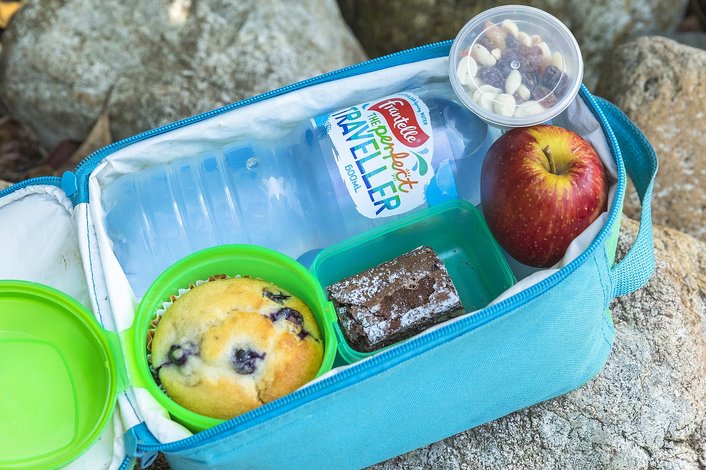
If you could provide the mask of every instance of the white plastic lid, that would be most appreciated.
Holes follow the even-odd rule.
[[[450,80],[456,93],[469,109],[491,125],[502,127],[524,127],[548,121],[563,111],[576,98],[583,76],[583,62],[578,44],[568,28],[555,17],[539,9],[526,6],[511,5],[489,9],[470,20],[461,30],[453,42],[450,53]]]

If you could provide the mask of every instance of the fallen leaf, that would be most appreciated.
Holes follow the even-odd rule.
[[[96,150],[112,143],[112,137],[110,129],[110,122],[107,109],[104,109],[86,138],[82,144],[75,151],[68,160],[67,164],[74,168],[81,160]]]
[[[13,183],[8,182],[0,179],[0,191],[12,185]]]
[[[0,3],[0,29],[6,29],[9,23],[12,18],[22,6],[22,2],[18,1],[14,1],[10,2],[4,2]]]

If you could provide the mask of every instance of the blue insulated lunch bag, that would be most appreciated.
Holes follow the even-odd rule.
[[[160,442],[141,417],[128,382],[119,401],[122,414],[132,407],[135,418],[122,437],[125,453],[120,469],[128,469],[138,460],[147,467],[161,451],[174,469],[291,468],[360,468],[388,459],[580,387],[602,370],[616,334],[608,307],[612,299],[643,287],[654,270],[654,259],[650,207],[657,162],[654,150],[639,129],[613,104],[593,96],[583,86],[578,98],[599,123],[617,165],[617,190],[605,224],[590,245],[568,264],[532,286],[498,302],[326,376],[304,388],[209,429],[171,442]],[[138,145],[146,145],[153,137],[181,130],[227,113],[239,113],[308,88],[336,81],[383,77],[388,73],[406,74],[410,67],[425,68],[421,64],[443,62],[449,53],[451,40],[389,55],[329,73],[119,141],[90,155],[74,172],[64,175],[63,181],[50,177],[25,181],[0,192],[0,200],[31,186],[61,186],[77,209],[91,205],[90,177],[95,168],[116,152]],[[99,267],[112,261],[100,257],[90,216],[75,217],[90,302],[97,317],[106,330],[119,330],[119,321],[108,314],[120,310],[110,296],[111,285]],[[642,204],[639,233],[631,249],[618,264],[614,260],[623,202],[628,177],[633,181]]]

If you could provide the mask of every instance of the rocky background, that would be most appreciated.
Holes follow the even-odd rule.
[[[375,469],[565,468],[706,469],[706,150],[706,0],[538,0],[530,3],[562,18],[577,36],[586,62],[586,85],[620,106],[646,134],[656,148],[661,167],[654,194],[656,273],[644,289],[613,302],[612,309],[618,331],[614,350],[603,372],[581,389],[380,464]],[[19,2],[0,0],[0,28],[4,29],[0,54],[0,188],[31,176],[61,174],[94,149],[129,135],[271,89],[375,56],[450,37],[476,12],[505,2],[486,0],[321,0],[245,0],[240,2],[175,0],[50,0]],[[618,254],[624,254],[636,234],[639,205],[633,190],[627,200]],[[161,459],[152,468],[168,468]]]

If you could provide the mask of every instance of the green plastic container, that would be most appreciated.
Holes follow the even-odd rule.
[[[456,287],[465,311],[470,312],[486,307],[491,300],[517,282],[499,246],[490,232],[479,210],[466,201],[454,200],[410,215],[320,251],[309,269],[324,287],[380,264],[423,245],[431,246],[443,261]],[[346,342],[336,318],[334,325],[341,357],[348,363],[356,362],[380,351],[368,353],[357,351]]]
[[[0,394],[0,468],[56,468],[66,465],[87,450],[99,436],[111,418],[119,387],[115,357],[105,331],[101,329],[94,317],[80,304],[70,297],[48,286],[24,281],[0,281]]]
[[[258,278],[271,282],[300,298],[312,311],[316,319],[324,341],[324,354],[322,364],[317,376],[329,371],[333,364],[337,350],[336,337],[332,327],[332,322],[335,316],[332,305],[327,301],[323,290],[312,274],[296,261],[278,252],[264,248],[250,245],[222,245],[194,253],[173,264],[156,279],[146,292],[139,305],[137,310],[131,347],[136,363],[139,380],[175,420],[195,432],[203,430],[223,422],[222,420],[197,414],[181,406],[169,398],[155,383],[150,373],[146,355],[146,338],[150,323],[156,312],[169,297],[193,282],[207,279],[211,276],[219,274],[247,276]]]

